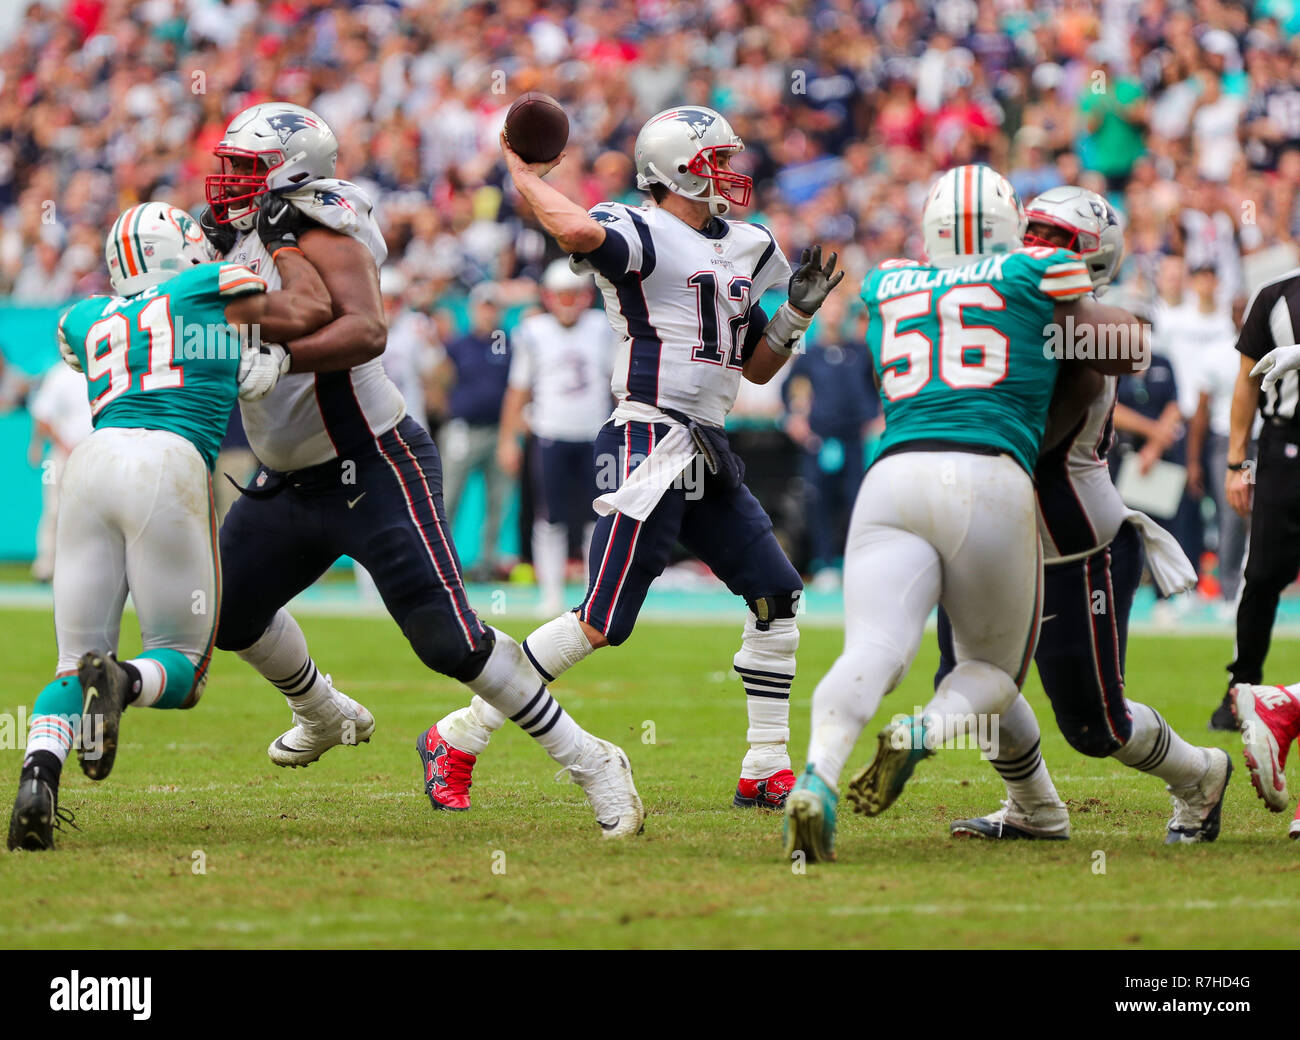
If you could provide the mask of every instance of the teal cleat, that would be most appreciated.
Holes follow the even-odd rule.
[[[814,771],[810,764],[786,798],[783,840],[786,858],[790,860],[797,852],[803,852],[807,862],[832,861],[836,858],[834,850],[838,796]]]
[[[875,759],[851,778],[848,787],[848,796],[857,812],[870,816],[880,815],[898,798],[918,762],[933,755],[934,751],[926,746],[924,718],[906,716],[888,724],[878,736],[878,747]]]

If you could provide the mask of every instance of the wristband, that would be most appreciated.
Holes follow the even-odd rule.
[[[1247,468],[1249,460],[1243,460],[1242,462],[1236,463],[1232,463],[1230,462],[1226,464],[1226,470],[1236,472],[1241,471]]]
[[[300,248],[294,245],[287,245],[279,247],[272,252],[271,257],[274,263],[280,252],[287,251],[295,252],[305,257]]]
[[[797,313],[788,302],[782,304],[765,328],[764,337],[769,348],[780,356],[788,358],[793,354],[793,344],[804,332],[810,324],[812,319]]]

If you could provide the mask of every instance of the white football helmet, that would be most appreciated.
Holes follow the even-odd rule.
[[[1061,231],[1049,238],[1045,233],[1025,233],[1025,243],[1029,245],[1065,248],[1080,254],[1087,266],[1095,290],[1110,284],[1123,258],[1125,249],[1123,232],[1116,212],[1104,197],[1090,190],[1074,186],[1058,186],[1037,196],[1026,208],[1026,217],[1029,225],[1046,225]]]
[[[1002,175],[985,165],[966,165],[950,169],[943,173],[931,188],[923,209],[922,222],[923,239],[929,263],[938,267],[970,262],[973,258],[1012,251],[1020,247],[1026,224],[1025,214],[1014,188]]]
[[[148,202],[131,207],[118,216],[106,240],[105,255],[114,294],[121,297],[129,297],[173,277],[188,267],[215,259],[215,254],[198,222],[186,211],[162,202]]]
[[[221,172],[207,176],[204,188],[216,222],[247,231],[255,223],[258,197],[269,191],[289,191],[318,179],[334,177],[339,143],[326,122],[306,107],[284,102],[269,102],[250,107],[234,117],[213,152],[221,161]]]
[[[751,177],[720,168],[719,159],[742,152],[744,145],[727,120],[715,110],[698,106],[683,106],[661,112],[647,121],[639,132],[634,149],[638,188],[646,191],[656,182],[679,195],[708,203],[715,217],[725,214],[731,205],[748,206],[753,184]]]

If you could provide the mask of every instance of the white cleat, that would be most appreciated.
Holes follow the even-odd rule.
[[[1218,748],[1201,748],[1206,757],[1207,767],[1202,777],[1194,786],[1177,789],[1167,786],[1173,805],[1173,814],[1169,824],[1165,843],[1169,845],[1187,843],[1212,842],[1219,836],[1222,806],[1232,768],[1231,760],[1226,752]]]
[[[644,824],[644,809],[633,782],[632,771],[625,753],[611,742],[592,737],[590,743],[576,762],[560,770],[556,778],[567,773],[574,782],[582,787],[593,809],[604,839],[619,838],[639,834]]]
[[[369,741],[375,729],[375,720],[366,708],[333,687],[331,677],[325,676],[330,695],[309,713],[293,712],[294,726],[275,739],[268,748],[268,755],[275,764],[284,767],[306,766],[316,761],[329,749],[338,745],[355,745]]]
[[[950,833],[957,838],[973,836],[997,840],[1068,840],[1070,836],[1070,821],[1067,807],[1062,803],[1041,803],[1028,809],[1009,795],[1000,809],[982,817],[956,820],[950,826]]]

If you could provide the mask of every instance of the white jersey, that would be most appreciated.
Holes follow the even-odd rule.
[[[512,333],[509,387],[532,392],[529,424],[536,437],[564,441],[592,441],[609,416],[611,406],[610,383],[615,343],[610,326],[601,310],[586,310],[571,327],[566,328],[550,313],[541,313],[525,318]]]
[[[1113,417],[1118,381],[1116,376],[1105,376],[1104,388],[1091,403],[1077,426],[1063,441],[1039,457],[1034,473],[1038,503],[1038,525],[1046,563],[1081,558],[1109,544],[1117,534],[1129,511],[1112,481],[1106,457],[1113,438]]]
[[[606,241],[593,253],[573,258],[576,270],[593,270],[605,300],[607,317],[619,341],[611,387],[619,404],[614,415],[648,419],[656,409],[671,408],[708,425],[722,426],[739,390],[745,338],[760,335],[767,319],[753,309],[765,291],[788,283],[792,270],[770,231],[758,224],[714,218],[704,230],[697,230],[659,207],[638,208],[603,202],[589,212],[607,231]]]
[[[257,402],[240,401],[244,428],[254,454],[265,466],[284,472],[305,468],[342,456],[393,428],[405,415],[405,400],[387,374],[379,357],[348,370],[325,373],[291,373],[281,378],[271,393]],[[240,234],[224,260],[245,265],[266,280],[268,291],[279,289],[282,284],[274,264],[254,229]],[[360,213],[340,196],[331,194],[357,213],[357,219],[341,229],[368,245],[378,267],[383,261],[381,236],[370,212]],[[323,205],[334,204],[329,196]]]

